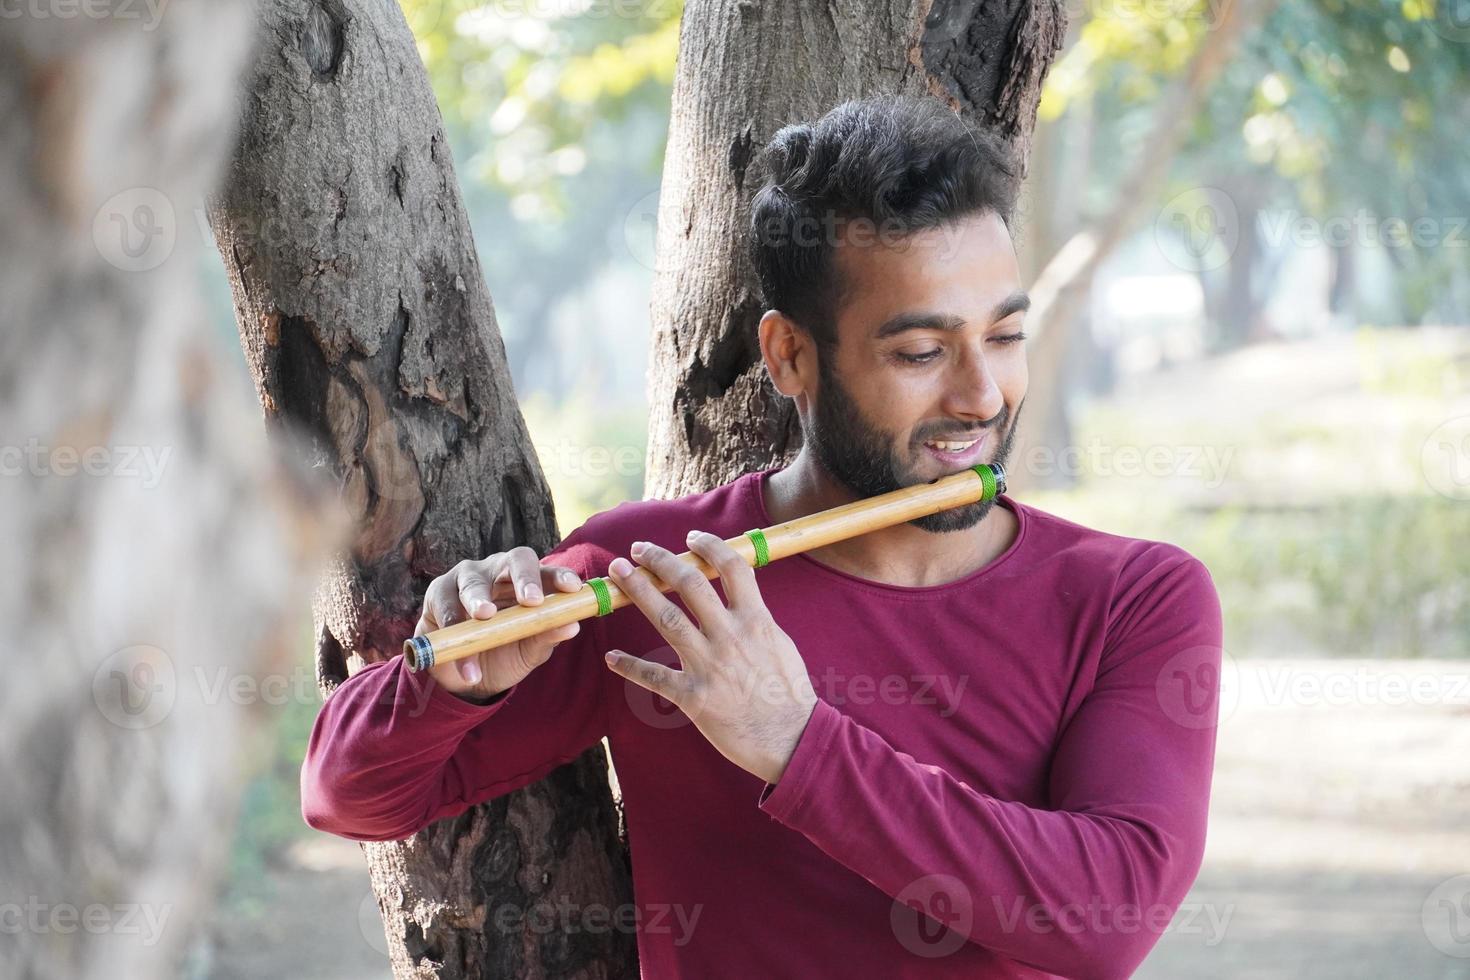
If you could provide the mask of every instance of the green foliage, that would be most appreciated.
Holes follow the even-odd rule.
[[[666,114],[675,64],[682,0],[589,0],[583,4],[546,0],[403,0],[404,12],[415,35],[447,126],[470,151],[465,175],[516,198],[521,216],[556,219],[568,217],[566,183],[584,173],[591,162],[589,145],[598,129],[617,129],[641,108]],[[652,153],[635,154],[634,163],[655,176],[662,162],[657,146]]]
[[[1245,158],[1252,164],[1272,168],[1293,185],[1305,204],[1314,211],[1367,203],[1388,214],[1422,214],[1452,193],[1462,200],[1469,186],[1463,172],[1446,171],[1443,166],[1459,156],[1459,137],[1444,124],[1467,121],[1463,90],[1470,77],[1470,45],[1444,37],[1423,4],[1366,0],[1319,0],[1309,4],[1281,3],[1263,30],[1247,39],[1241,62],[1228,76],[1234,91],[1218,93],[1209,106],[1211,115],[1233,118],[1243,103],[1246,115],[1240,127]]]
[[[1056,120],[1078,101],[1109,97],[1125,105],[1152,104],[1165,84],[1184,70],[1210,26],[1209,5],[1205,0],[1135,0],[1115,0],[1090,6],[1094,14],[1081,25],[1074,44],[1057,60],[1047,78],[1039,111],[1040,119]]]
[[[1456,26],[1434,0],[1311,0],[1278,3],[1262,27],[1246,36],[1211,89],[1175,165],[1175,179],[1160,199],[1204,182],[1227,186],[1249,183],[1265,192],[1267,205],[1325,220],[1366,212],[1376,220],[1470,216],[1470,173],[1463,165],[1463,134],[1470,123],[1470,31]],[[1088,7],[1094,13],[1048,77],[1040,117],[1054,120],[1085,107],[1092,114],[1099,147],[1124,146],[1126,153],[1096,153],[1087,198],[1091,211],[1106,211],[1123,176],[1135,166],[1161,93],[1180,76],[1201,44],[1215,28],[1228,0],[1114,0]],[[1464,248],[1450,246],[1470,233],[1438,226],[1422,240],[1389,249],[1404,310],[1414,322],[1432,314],[1451,280],[1463,272]]]
[[[1463,123],[1469,118],[1463,92],[1470,75],[1470,39],[1451,40],[1422,0],[1316,0],[1278,4],[1262,28],[1248,34],[1210,94],[1180,169],[1192,171],[1226,153],[1234,164],[1275,170],[1313,210],[1331,207],[1338,200],[1386,199],[1399,192],[1407,205],[1414,193],[1397,181],[1441,182],[1462,193],[1470,184],[1463,169],[1445,171],[1441,166],[1459,157],[1459,129],[1445,127],[1446,115]],[[1057,119],[1083,99],[1095,101],[1094,113],[1101,125],[1126,131],[1140,108],[1151,109],[1164,87],[1181,75],[1204,39],[1217,29],[1218,0],[1116,0],[1099,6],[1048,76],[1041,109],[1042,119]]]
[[[1030,503],[1104,530],[1177,544],[1209,567],[1225,614],[1226,646],[1234,656],[1325,656],[1395,658],[1470,657],[1470,551],[1461,544],[1470,539],[1470,510],[1461,502],[1433,496],[1372,495],[1299,506],[1278,506],[1248,501],[1207,508],[1182,506],[1152,500],[1146,507],[1095,487],[1064,496],[1026,495]]]
[[[1366,326],[1358,329],[1354,335],[1359,354],[1360,380],[1365,390],[1376,394],[1404,399],[1431,399],[1470,389],[1470,359],[1463,353],[1437,346],[1412,337],[1406,339],[1400,331]]]
[[[1320,508],[1273,511],[1233,505],[1203,518],[1185,511],[1172,516],[1162,532],[1205,562],[1215,576],[1226,616],[1232,652],[1310,652],[1330,655],[1387,657],[1470,656],[1470,552],[1454,543],[1470,540],[1470,509],[1447,499],[1380,496],[1348,499]]]

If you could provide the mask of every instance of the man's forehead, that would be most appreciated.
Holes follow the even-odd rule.
[[[920,311],[980,315],[1017,294],[1023,296],[1013,244],[1002,219],[989,212],[946,225],[914,232],[896,243],[864,242],[854,247],[837,249],[835,259],[842,288],[842,318],[860,312],[869,334],[892,315],[906,311]]]

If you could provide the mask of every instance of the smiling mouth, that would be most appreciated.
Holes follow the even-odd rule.
[[[984,436],[978,436],[967,440],[926,440],[923,445],[946,452],[962,452],[970,448]]]
[[[945,466],[970,466],[977,462],[989,444],[989,433],[982,433],[977,436],[967,439],[925,440],[922,444],[928,454]]]

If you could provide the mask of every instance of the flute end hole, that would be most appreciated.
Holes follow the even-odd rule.
[[[414,636],[405,641],[403,651],[406,664],[412,672],[417,672],[432,666],[434,662],[434,655],[432,645],[425,636]]]

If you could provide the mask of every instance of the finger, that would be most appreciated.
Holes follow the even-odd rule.
[[[420,616],[415,628],[414,636],[421,636],[433,631],[438,628],[437,624],[427,612]]]
[[[617,650],[610,650],[605,654],[604,661],[611,670],[633,683],[663,697],[677,706],[682,702],[685,691],[685,679],[682,672]]]
[[[648,542],[638,541],[632,545],[634,559],[673,587],[697,618],[707,635],[712,628],[724,629],[729,613],[707,578],[689,562],[683,561],[666,549]]]
[[[584,579],[574,570],[560,565],[541,565],[541,578],[543,595],[554,591],[574,592],[581,588]],[[516,601],[510,566],[506,564],[491,583],[491,596],[494,603],[503,607]]]
[[[457,673],[461,680],[470,685],[478,685],[483,677],[483,673],[478,656],[468,656],[454,662]]]
[[[463,560],[447,573],[434,579],[426,591],[423,611],[425,616],[433,619],[437,628],[442,628],[466,619],[466,611],[460,601],[458,586],[459,576],[463,569],[474,563]]]
[[[539,560],[532,548],[521,546],[512,549],[507,555],[510,576],[517,602],[526,605],[538,605],[544,598]]]
[[[692,529],[686,538],[691,550],[702,558],[717,570],[732,611],[757,606],[764,609],[764,602],[757,584],[754,570],[726,541],[712,533]]]
[[[542,565],[543,588],[548,589],[555,589],[566,592],[574,592],[581,588],[582,580],[580,576],[570,568],[554,565]]]
[[[466,564],[456,572],[456,583],[460,605],[471,616],[477,619],[489,618],[496,610],[491,594],[490,581],[484,563],[473,562]]]
[[[498,607],[503,608],[517,603],[514,587],[511,578],[510,562],[502,555],[502,560],[491,581],[491,589],[492,599]]]
[[[682,656],[692,653],[697,657],[701,651],[703,635],[680,608],[670,601],[644,576],[639,574],[627,559],[618,557],[609,566],[609,576],[643,613],[670,645]]]

